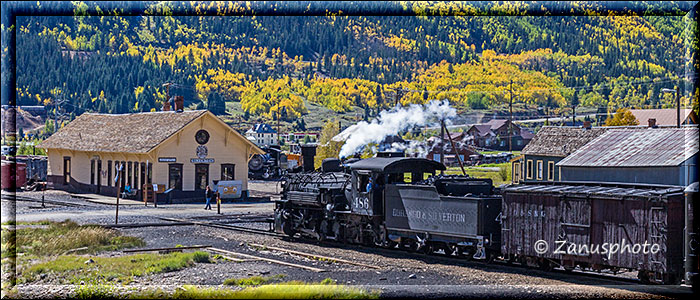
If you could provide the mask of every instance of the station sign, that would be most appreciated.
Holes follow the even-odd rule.
[[[176,162],[176,158],[174,157],[159,157],[158,160],[158,162]]]
[[[191,158],[190,161],[192,163],[214,163],[215,160],[212,158]]]

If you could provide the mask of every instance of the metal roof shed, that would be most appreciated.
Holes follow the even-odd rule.
[[[560,172],[561,181],[599,181],[662,184],[685,186],[697,180],[697,164],[699,133],[697,126],[679,128],[617,129],[611,130],[591,141],[567,157],[556,164]]]

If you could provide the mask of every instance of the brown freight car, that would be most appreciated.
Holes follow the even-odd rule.
[[[1,179],[2,190],[7,190],[14,191],[23,188],[26,183],[26,164],[24,163],[15,162],[10,160],[2,160],[2,181]]]
[[[569,271],[576,267],[593,271],[608,270],[616,272],[622,269],[637,270],[641,280],[678,284],[683,275],[683,259],[684,197],[682,188],[673,186],[609,184],[603,183],[562,182],[549,184],[509,186],[503,189],[502,232],[502,252],[505,258],[530,265],[535,264],[547,269],[560,265]]]

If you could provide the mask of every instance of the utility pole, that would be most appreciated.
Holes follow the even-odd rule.
[[[405,88],[400,87],[395,89],[395,106],[398,106],[400,102],[399,101],[403,96],[405,93],[407,91],[403,89]]]
[[[54,114],[54,132],[58,131],[59,127],[58,126],[58,120],[60,117],[61,121],[62,121],[64,114],[64,113],[61,106],[68,100],[64,99],[56,99],[55,101]]]
[[[575,89],[574,92],[572,100],[572,126],[577,126],[575,125],[576,119],[576,108],[578,104],[578,101],[577,92]]]
[[[680,103],[680,89],[679,85],[677,85],[675,90],[676,96],[677,115],[677,127],[680,128],[681,126],[681,122]]]
[[[170,98],[170,94],[169,90],[171,85],[173,85],[173,83],[171,83],[167,82],[169,83],[165,83],[161,86],[165,86],[166,88],[166,98],[164,102],[163,107],[170,107],[169,102]],[[168,110],[170,110],[169,108]]]
[[[664,93],[668,93],[672,92],[676,94],[676,99],[677,119],[677,127],[680,128],[681,126],[681,122],[680,103],[680,85],[676,85],[675,89],[669,89],[665,88],[661,90]]]
[[[513,82],[514,81],[510,80],[510,94],[509,111],[509,115],[508,134],[508,138],[509,152],[513,153],[512,152],[512,136],[511,138],[512,132],[512,119],[513,111],[512,113],[513,95],[513,86],[512,88]]]
[[[444,160],[444,150],[445,144],[444,140],[445,130],[445,123],[443,118],[441,121],[441,134],[440,139],[441,137],[440,158],[440,163],[444,165],[445,165]],[[445,174],[444,173],[444,170],[441,170],[441,175]]]

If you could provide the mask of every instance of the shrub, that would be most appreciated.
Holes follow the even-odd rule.
[[[193,253],[193,257],[192,258],[194,262],[201,263],[211,263],[209,253],[201,251],[197,251]]]

